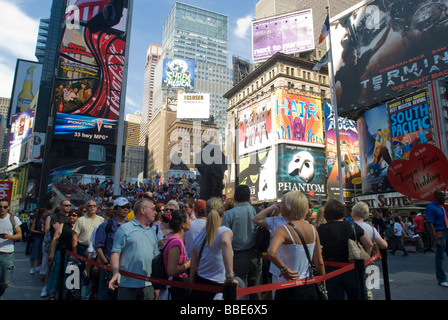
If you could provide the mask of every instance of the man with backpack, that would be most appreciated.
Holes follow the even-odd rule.
[[[109,265],[111,252],[116,231],[126,222],[126,218],[131,208],[129,201],[123,197],[116,198],[113,203],[115,216],[99,225],[95,235],[94,247],[97,254],[97,261],[105,265]],[[108,282],[111,278],[111,273],[101,268],[99,277],[98,296],[98,300],[109,300],[114,299],[114,292],[108,289]]]
[[[19,219],[9,212],[9,200],[3,199],[0,202],[0,297],[3,295],[10,282],[12,271],[14,268],[14,241],[20,241],[22,238],[22,233],[20,227],[21,223]]]

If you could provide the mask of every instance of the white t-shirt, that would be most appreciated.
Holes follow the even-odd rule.
[[[206,223],[206,219],[196,219],[191,221],[190,225],[190,229],[186,232],[185,233],[184,237],[185,247],[187,254],[188,257],[191,258],[191,254],[193,249],[194,240],[196,236],[201,230],[205,228]]]
[[[381,238],[381,237],[377,230],[366,222],[355,222],[361,227],[362,227],[365,233],[366,234],[367,234],[370,239],[378,239]],[[374,235],[374,238],[373,237]]]
[[[11,223],[9,214],[7,214],[4,219],[0,219],[0,234],[7,234],[12,235],[14,234],[13,227]],[[10,239],[6,239],[0,238],[0,252],[6,253],[10,253],[14,252],[14,241]],[[17,227],[21,225],[21,221],[15,215],[14,217],[14,226]]]

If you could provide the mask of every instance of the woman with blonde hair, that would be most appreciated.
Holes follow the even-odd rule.
[[[221,225],[225,210],[222,200],[218,198],[212,198],[207,201],[205,210],[207,214],[206,226],[202,231],[198,233],[194,240],[190,270],[190,282],[195,283],[211,285],[222,286],[226,283],[237,283],[233,270],[233,252],[232,245],[233,233],[231,229]],[[215,293],[193,290],[190,295],[191,300],[213,300]]]
[[[309,269],[310,263],[306,254],[305,245],[310,255],[310,259],[313,260],[319,275],[324,275],[325,271],[324,264],[321,252],[319,236],[314,226],[305,220],[309,211],[308,201],[305,195],[298,191],[290,191],[283,196],[281,202],[281,214],[289,223],[279,226],[275,231],[268,251],[268,255],[272,263],[280,269],[279,282],[293,280],[304,279],[309,277]],[[320,300],[321,296],[318,291],[316,284],[293,287],[279,290],[275,294],[275,300]],[[304,244],[296,231],[297,229],[303,237]]]

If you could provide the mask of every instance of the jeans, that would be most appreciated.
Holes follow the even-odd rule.
[[[0,254],[0,297],[3,295],[7,287],[9,286],[13,269],[14,269],[14,253],[9,253],[11,254]]]
[[[262,284],[262,261],[260,253],[255,249],[234,252],[234,272],[237,277],[241,278],[247,287],[252,286],[258,286]],[[250,294],[249,299],[252,300],[261,300],[261,293]]]
[[[436,276],[438,283],[441,283],[446,281],[447,279],[446,275],[443,269],[443,262],[445,253],[446,243],[447,239],[448,241],[448,230],[444,230],[446,231],[438,232],[438,238],[441,245],[440,248],[436,246],[435,251],[435,262]]]

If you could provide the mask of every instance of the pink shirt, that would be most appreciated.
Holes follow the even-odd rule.
[[[172,235],[167,238],[166,242],[166,246],[163,254],[164,258],[164,262],[165,266],[167,265],[168,257],[169,250],[177,245],[180,249],[181,253],[179,257],[179,260],[177,265],[181,265],[185,264],[188,260],[188,257],[186,252],[184,243],[182,239],[175,235]],[[187,278],[188,276],[186,272],[183,273],[175,276],[178,277],[183,278]]]

